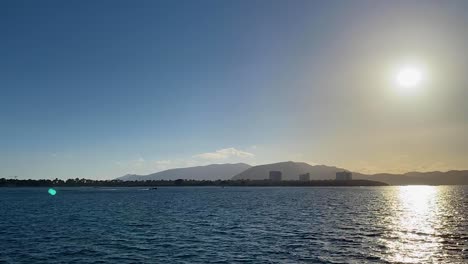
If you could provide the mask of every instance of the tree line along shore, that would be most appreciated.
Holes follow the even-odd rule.
[[[344,181],[330,180],[293,181],[287,180],[283,181],[261,180],[218,180],[214,181],[202,180],[186,180],[182,179],[172,180],[158,180],[136,181],[107,180],[75,179],[69,179],[65,180],[57,179],[52,180],[48,179],[40,179],[36,180],[30,179],[23,180],[19,179],[10,179],[0,178],[0,187],[147,187],[170,186],[248,186],[387,186],[388,184],[382,182],[366,180],[348,180]]]

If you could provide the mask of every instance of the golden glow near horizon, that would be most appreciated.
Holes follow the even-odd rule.
[[[396,76],[397,90],[402,94],[413,94],[420,90],[424,75],[423,76],[423,72],[420,67],[414,66],[406,66],[401,68],[398,72]]]

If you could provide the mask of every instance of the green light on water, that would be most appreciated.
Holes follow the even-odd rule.
[[[51,188],[48,190],[48,193],[53,196],[56,195],[57,191],[55,189]]]

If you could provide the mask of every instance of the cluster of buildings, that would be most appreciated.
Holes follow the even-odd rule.
[[[282,181],[282,172],[280,171],[270,171],[269,173],[269,177],[270,181]]]
[[[310,181],[310,173],[307,173],[299,175],[299,181]]]
[[[335,180],[340,181],[345,181],[352,180],[352,173],[348,171],[341,171],[343,172],[338,172],[337,171]],[[270,171],[269,174],[269,180],[272,181],[282,181],[282,172],[280,171]],[[307,173],[299,175],[299,181],[310,181],[310,173]]]
[[[342,171],[344,172],[337,172],[336,175],[336,180],[339,181],[345,181],[352,180],[352,173],[347,171]]]

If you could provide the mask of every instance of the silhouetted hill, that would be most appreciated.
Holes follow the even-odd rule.
[[[287,161],[289,162],[284,162],[269,164],[255,166],[248,169],[240,173],[232,178],[232,180],[248,179],[249,180],[261,180],[269,178],[269,171],[282,171],[282,180],[298,180],[298,175],[306,173],[310,173],[310,180],[316,180],[335,179],[336,172],[345,170],[340,168],[330,166],[320,165],[313,166],[303,162],[297,162]]]
[[[191,180],[226,180],[230,179],[235,180],[263,180],[269,178],[269,172],[274,170],[281,171],[283,180],[298,180],[298,175],[306,173],[310,173],[310,180],[322,180],[335,179],[336,172],[345,170],[345,169],[332,166],[320,165],[312,165],[302,162],[297,162],[290,161],[254,166],[242,163],[234,164],[214,164],[205,166],[171,169],[148,175],[126,175],[117,179],[125,181],[164,180],[186,179]],[[468,185],[468,170],[459,171],[453,170],[446,172],[435,171],[433,172],[412,172],[401,174],[380,173],[371,175],[353,172],[353,179],[360,179],[376,181],[387,183],[391,185]]]
[[[335,179],[336,172],[345,170],[345,169],[332,166],[318,165],[313,166],[303,162],[295,162],[290,161],[284,162],[254,166],[240,173],[231,179],[238,180],[242,179],[249,180],[260,180],[269,178],[269,171],[282,171],[282,180],[298,180],[298,175],[306,173],[310,173],[311,180]],[[453,170],[446,172],[435,171],[433,172],[411,172],[403,174],[395,174],[383,173],[371,175],[364,174],[357,172],[353,172],[353,179],[360,179],[376,181],[387,183],[391,185],[468,185],[468,170],[459,171]]]
[[[160,180],[174,180],[178,179],[197,180],[226,180],[230,179],[234,176],[247,169],[251,167],[250,165],[243,163],[238,163],[236,164],[213,164],[205,166],[190,167],[186,168],[181,168],[171,169],[147,175],[126,175],[116,179],[118,180],[129,181]]]
[[[411,172],[403,174],[391,174],[383,173],[371,175],[367,175],[361,174],[356,173],[353,178],[358,179],[365,179],[384,182],[393,185],[468,185],[468,171],[464,170],[460,171],[452,170],[453,171],[443,172],[438,171],[428,172]]]

